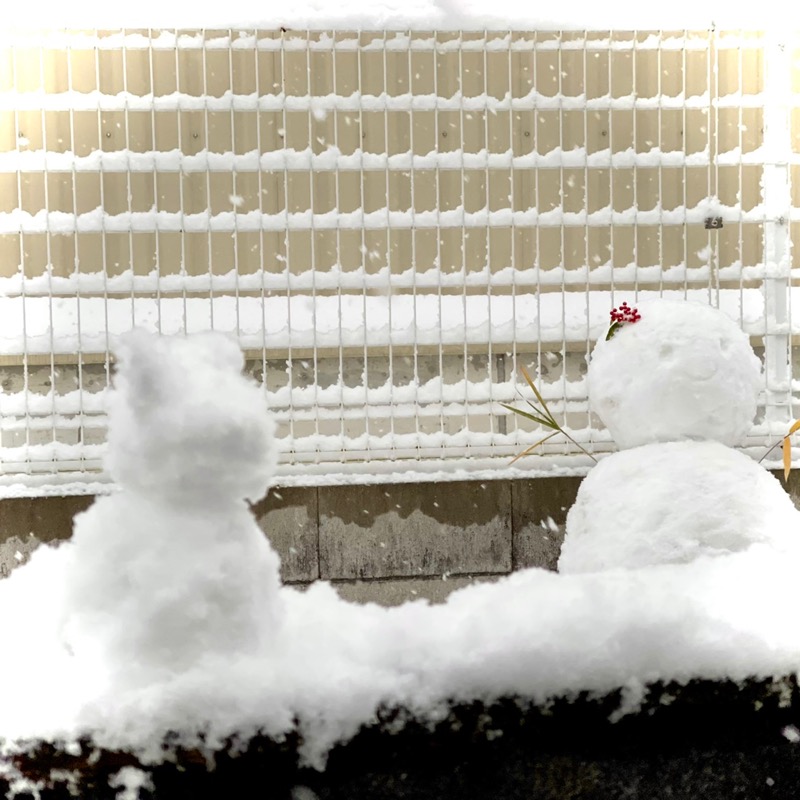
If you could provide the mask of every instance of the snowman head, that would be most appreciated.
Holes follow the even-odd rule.
[[[599,341],[592,354],[588,372],[590,406],[606,426],[620,448],[630,448],[650,443],[691,439],[712,439],[731,446],[741,442],[754,420],[761,381],[761,363],[753,351],[746,334],[728,317],[717,309],[698,303],[660,299],[638,305],[637,319],[619,323],[610,338]]]
[[[139,329],[120,337],[117,349],[118,369],[110,402],[111,409],[106,464],[116,482],[124,488],[196,509],[218,506],[225,501],[257,500],[264,494],[274,471],[276,456],[273,419],[268,415],[260,388],[242,374],[244,358],[236,342],[219,333],[206,333],[183,336],[158,336]]]

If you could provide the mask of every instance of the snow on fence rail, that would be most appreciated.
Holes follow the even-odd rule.
[[[787,37],[750,31],[543,32],[117,31],[26,33],[0,38],[0,481],[31,493],[70,480],[73,491],[101,477],[106,391],[112,379],[114,337],[136,325],[165,333],[217,329],[236,335],[279,423],[282,445],[281,480],[297,483],[353,474],[397,480],[433,470],[479,469],[502,475],[507,458],[538,435],[499,405],[519,398],[521,365],[535,373],[553,410],[588,449],[605,451],[613,445],[586,408],[585,360],[615,303],[666,294],[703,300],[726,310],[753,338],[767,365],[762,410],[750,440],[755,446],[784,431],[798,387],[792,380],[792,339],[800,325],[790,314],[793,270],[800,265],[790,246],[800,220],[795,174],[800,166],[800,52]],[[550,443],[537,469],[586,468],[570,446]]]

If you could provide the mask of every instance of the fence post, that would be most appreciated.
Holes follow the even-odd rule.
[[[791,50],[784,32],[773,30],[765,34],[764,60],[765,68],[764,82],[763,151],[764,256],[765,336],[766,422],[784,425],[792,416],[791,312],[790,295],[791,250],[790,227],[791,196],[789,164],[792,152],[790,107],[791,97]],[[775,433],[786,433],[782,428]]]

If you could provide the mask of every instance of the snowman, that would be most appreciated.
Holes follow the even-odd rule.
[[[743,331],[721,311],[698,303],[659,299],[633,309],[624,304],[613,312],[609,336],[598,342],[592,354],[588,372],[590,406],[607,428],[621,450],[603,459],[584,479],[566,521],[566,534],[558,564],[559,572],[572,573],[684,563],[700,558],[740,552],[758,544],[789,547],[800,533],[800,515],[778,480],[763,467],[733,447],[742,442],[755,416],[761,379],[761,365]]]
[[[216,333],[163,337],[137,330],[120,338],[115,388],[110,399],[108,449],[106,464],[120,491],[102,498],[75,519],[74,535],[66,550],[68,580],[59,603],[61,639],[65,648],[84,664],[102,664],[110,672],[125,671],[131,681],[146,683],[153,675],[178,675],[206,658],[228,659],[273,648],[282,628],[283,608],[280,590],[279,558],[251,515],[246,501],[261,498],[270,482],[277,459],[273,420],[265,411],[260,387],[242,375],[243,356],[236,342]]]

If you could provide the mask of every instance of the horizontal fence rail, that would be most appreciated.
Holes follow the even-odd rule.
[[[661,296],[697,299],[721,308],[749,334],[766,367],[759,414],[746,446],[761,447],[783,434],[795,411],[794,355],[800,320],[790,315],[798,256],[791,246],[800,226],[800,52],[791,36],[751,31],[543,32],[44,31],[0,39],[0,485],[34,493],[58,485],[72,492],[101,479],[115,337],[136,326],[171,335],[216,329],[236,337],[279,425],[282,482],[403,478],[425,472],[501,474],[512,455],[542,436],[502,406],[527,394],[520,368],[530,369],[560,423],[591,453],[613,450],[613,442],[587,408],[586,361],[615,304]],[[528,467],[535,470],[584,470],[588,462],[570,442],[554,439]]]

